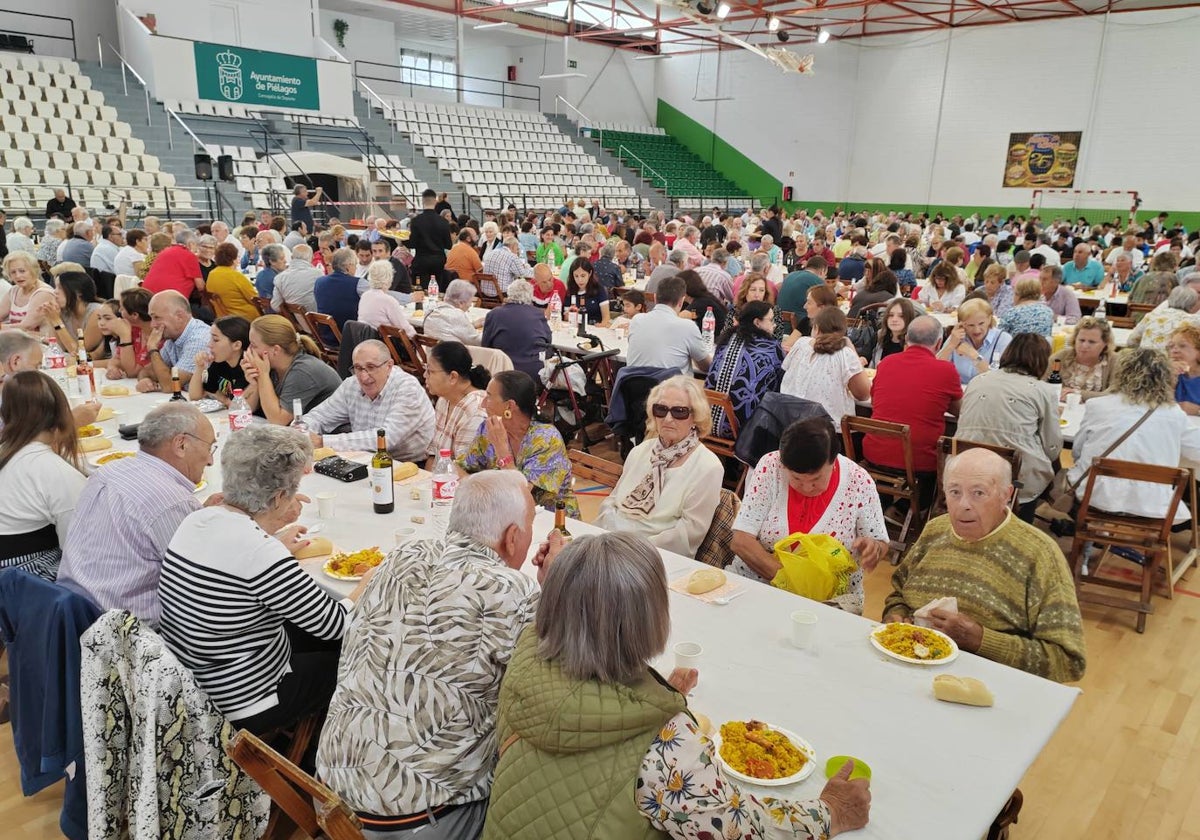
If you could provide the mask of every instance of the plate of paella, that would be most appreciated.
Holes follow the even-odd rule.
[[[870,633],[870,642],[877,650],[894,659],[911,664],[934,666],[949,663],[959,656],[959,648],[953,639],[936,629],[897,622],[878,626]]]
[[[384,560],[386,555],[376,546],[352,552],[336,552],[322,566],[324,573],[333,579],[345,581],[360,581],[367,571],[377,566]]]
[[[782,786],[802,781],[812,773],[816,765],[816,752],[808,742],[788,730],[756,720],[743,721],[730,721],[721,725],[720,732],[712,734],[717,760],[730,776],[741,781],[764,786]]]

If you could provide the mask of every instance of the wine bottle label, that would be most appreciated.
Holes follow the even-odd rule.
[[[394,496],[393,473],[390,467],[384,468],[373,468],[369,469],[373,504],[394,504]]]

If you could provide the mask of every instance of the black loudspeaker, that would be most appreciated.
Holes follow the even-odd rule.
[[[218,166],[218,173],[220,180],[227,182],[231,182],[235,180],[233,161],[232,155],[220,155],[217,160]]]
[[[208,181],[212,180],[213,174],[213,163],[212,158],[207,154],[199,153],[194,155],[194,163],[195,177],[199,180],[204,181]]]

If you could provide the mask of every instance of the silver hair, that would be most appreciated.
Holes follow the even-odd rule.
[[[907,328],[906,339],[908,344],[934,349],[943,335],[943,327],[933,316],[923,315],[913,319]]]
[[[380,340],[376,339],[365,339],[357,344],[354,349],[354,354],[357,354],[359,350],[365,348],[373,350],[378,358],[383,359],[385,363],[391,356],[390,351],[386,345]]]
[[[340,248],[334,251],[330,259],[331,268],[335,271],[340,271],[344,273],[351,273],[357,264],[357,257],[355,252],[348,248]]]
[[[192,404],[184,402],[169,402],[155,407],[146,415],[138,426],[137,435],[139,447],[152,453],[178,436],[196,432],[207,421],[203,414]]]
[[[756,251],[750,258],[750,262],[751,270],[755,272],[765,274],[770,266],[770,257],[768,253],[760,251]]]
[[[225,503],[241,509],[253,516],[270,508],[279,497],[292,497],[298,492],[300,482],[312,459],[313,445],[306,435],[292,428],[265,424],[253,424],[230,435],[223,448],[221,458],[222,480]]]
[[[725,249],[720,247],[713,250],[710,261],[723,267],[727,262],[729,257],[728,251]]]
[[[996,453],[981,447],[973,447],[959,452],[947,458],[943,468],[943,484],[948,481],[954,466],[966,455],[970,461],[982,457],[987,463],[987,467],[996,486],[1002,489],[1011,491],[1013,484],[1012,469],[1010,464],[1002,457]]]
[[[625,531],[577,537],[556,557],[543,586],[536,617],[539,655],[556,663],[569,678],[630,685],[644,676],[648,662],[664,650],[670,634],[670,621],[666,574],[659,551],[645,538]]]
[[[686,264],[688,257],[681,249],[673,249],[668,255],[668,261],[676,265],[681,267]]]
[[[296,244],[291,250],[292,258],[301,260],[306,263],[311,263],[313,252],[311,247],[306,244]]]
[[[72,224],[72,232],[73,236],[81,237],[85,237],[88,232],[92,227],[91,223],[87,221],[80,221]]]
[[[610,240],[601,248],[601,258],[611,260],[615,257],[617,249],[616,244]]]
[[[1193,271],[1183,277],[1182,285],[1200,285],[1200,271]]]
[[[282,245],[273,244],[262,247],[261,251],[261,257],[264,263],[268,266],[284,256],[285,252]]]
[[[32,230],[34,226],[30,218],[26,216],[18,216],[13,220],[12,225],[14,232],[18,232],[26,230]]]
[[[394,268],[389,260],[373,260],[368,267],[367,276],[368,283],[371,289],[384,290],[390,289],[392,283],[394,278]]]
[[[447,287],[443,297],[446,302],[452,304],[459,304],[472,301],[475,297],[476,289],[474,285],[468,281],[459,279],[454,279]]]
[[[1200,294],[1190,286],[1185,285],[1176,287],[1170,291],[1167,299],[1168,307],[1189,312],[1193,310],[1200,299]]]
[[[199,246],[212,245],[214,246],[218,244],[215,236],[211,235],[203,235],[197,238],[197,243]]]
[[[688,238],[695,234],[699,234],[699,230],[696,226],[692,225],[688,225],[683,228],[682,235],[684,238]]]
[[[186,227],[176,232],[174,239],[175,244],[186,246],[190,244],[195,238],[195,233]]]
[[[57,235],[65,226],[65,222],[57,218],[51,218],[46,221],[44,229],[44,235]]]
[[[458,532],[494,549],[499,547],[508,528],[515,524],[524,530],[530,497],[527,481],[518,470],[493,470],[472,474],[458,484],[448,522],[448,530]]]
[[[531,305],[533,302],[533,287],[528,281],[521,279],[516,279],[509,286],[506,293],[506,301],[510,303]]]
[[[210,228],[212,231],[216,231],[217,229],[221,229],[229,231],[228,224],[220,220],[216,220],[211,223]]]
[[[30,351],[35,347],[40,345],[38,338],[22,330],[16,329],[5,329],[0,332],[0,367],[12,356],[18,354],[24,354]]]
[[[519,248],[519,240],[511,235],[504,238],[502,243],[504,247],[511,249],[514,248]]]

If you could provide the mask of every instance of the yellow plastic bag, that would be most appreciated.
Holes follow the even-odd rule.
[[[828,535],[796,533],[780,539],[772,550],[783,566],[771,582],[773,586],[818,601],[826,601],[849,592],[850,578],[858,566],[848,550],[838,539]]]

